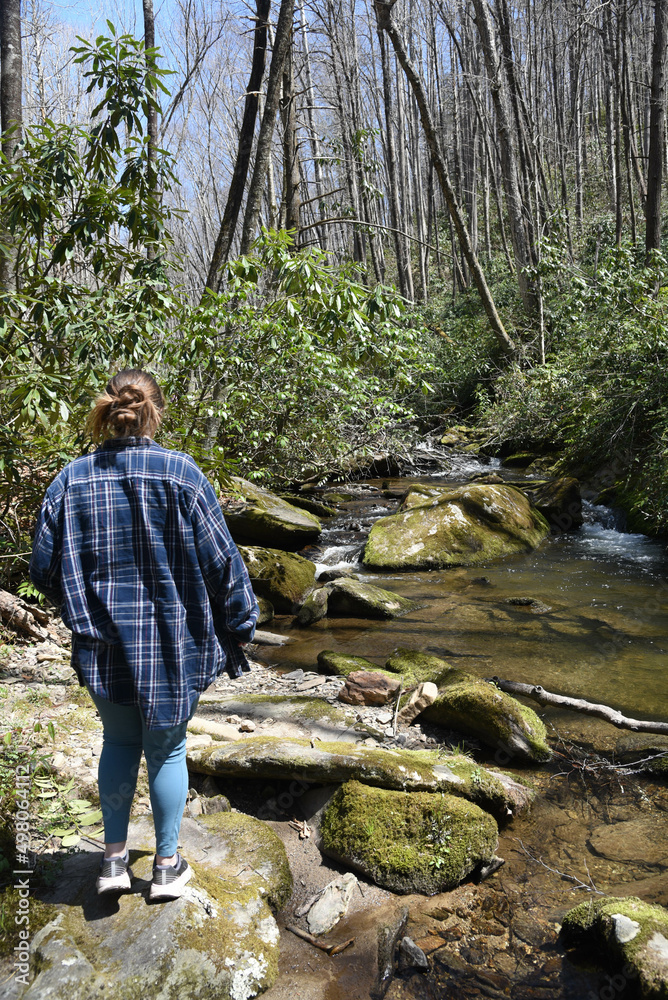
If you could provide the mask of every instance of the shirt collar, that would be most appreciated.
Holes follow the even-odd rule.
[[[145,436],[124,436],[108,439],[101,444],[102,449],[113,450],[119,450],[128,447],[144,447],[149,446],[153,443],[152,438]]]

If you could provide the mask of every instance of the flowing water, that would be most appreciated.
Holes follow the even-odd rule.
[[[314,669],[318,653],[325,648],[365,657],[381,666],[397,646],[419,648],[483,677],[494,676],[541,685],[548,690],[603,702],[635,718],[668,719],[668,690],[664,679],[668,646],[668,560],[662,543],[624,531],[623,519],[612,509],[585,503],[585,524],[575,532],[548,538],[536,551],[478,567],[426,572],[370,573],[358,562],[373,519],[395,511],[398,501],[384,498],[379,480],[357,486],[359,494],[324,530],[319,546],[305,552],[322,570],[345,564],[366,580],[421,603],[420,610],[390,622],[328,618],[307,629],[298,629],[286,618],[271,627],[295,638],[292,644],[266,652],[274,666]],[[588,896],[587,888],[618,895],[638,894],[650,902],[668,903],[668,795],[664,784],[605,772],[592,748],[610,753],[625,734],[599,719],[534,705],[558,743],[556,764],[528,773],[540,792],[529,816],[514,820],[501,836],[500,851],[507,865],[477,889],[469,918],[460,906],[452,940],[446,935],[432,957],[430,975],[409,974],[392,982],[388,999],[433,997],[442,1000],[484,996],[586,1000],[592,997],[636,997],[636,984],[569,958],[556,937],[562,913]],[[391,481],[397,492],[414,482],[460,483],[489,468],[467,457],[441,475]],[[423,909],[412,913],[412,934],[422,933],[430,922]],[[513,598],[531,598],[540,603],[520,605],[506,603]],[[573,753],[573,742],[590,749],[592,755]],[[486,934],[491,918],[506,929]],[[326,997],[346,996],[333,985]]]

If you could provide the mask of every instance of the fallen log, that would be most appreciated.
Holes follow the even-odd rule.
[[[19,598],[4,590],[0,589],[0,618],[11,627],[25,633],[31,637],[40,640],[45,640],[49,638],[48,632],[39,626],[38,621],[44,622],[48,621],[48,615],[41,609],[29,605]]]
[[[556,706],[589,715],[602,718],[617,727],[639,732],[645,732],[657,734],[668,734],[668,722],[659,722],[633,719],[625,716],[620,712],[604,704],[592,703],[585,700],[555,694],[547,691],[539,685],[531,685],[492,677],[486,679],[504,692],[514,695],[520,695],[531,699],[543,706],[547,705]]]

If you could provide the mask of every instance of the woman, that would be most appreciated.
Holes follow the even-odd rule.
[[[72,663],[81,684],[86,686],[103,722],[103,742],[98,777],[105,832],[105,851],[97,884],[98,893],[130,889],[127,830],[142,749],[146,758],[156,837],[151,899],[178,898],[193,872],[177,851],[178,837],[188,786],[185,752],[186,724],[194,714],[199,696],[224,668],[234,678],[249,668],[241,647],[252,638],[259,611],[244,563],[227,530],[214,490],[190,456],[160,447],[153,442],[165,405],[161,390],[150,374],[126,369],[113,377],[95,404],[87,423],[95,439],[104,441],[98,449],[69,463],[49,486],[39,515],[29,573],[35,586],[61,608],[62,619],[72,631]]]

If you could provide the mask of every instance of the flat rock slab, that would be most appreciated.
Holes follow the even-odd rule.
[[[375,748],[359,744],[315,742],[308,740],[282,739],[265,736],[253,736],[234,744],[217,744],[187,753],[188,766],[195,771],[208,774],[253,778],[284,778],[324,784],[340,783],[353,779],[369,785],[405,791],[442,791],[469,799],[499,818],[523,811],[532,799],[531,791],[508,776],[482,768],[462,755],[443,756],[437,751],[418,751]]]
[[[408,570],[477,565],[512,554],[528,552],[537,547],[550,531],[548,523],[519,490],[503,485],[470,484],[456,489],[416,486],[410,489],[399,512],[377,520],[369,533],[363,556],[364,565],[375,568]]]
[[[306,733],[319,740],[349,740],[354,742],[363,737],[351,728],[355,721],[352,711],[332,705],[323,698],[312,697],[308,695],[264,695],[258,694],[236,699],[223,698],[219,699],[209,698],[198,706],[198,719],[224,720],[227,716],[234,715],[252,720],[259,724],[269,719],[282,726],[281,735],[293,735],[297,737]]]
[[[103,995],[119,1000],[159,1000],[170,995],[189,1000],[213,996],[226,1000],[253,997],[268,988],[277,977],[279,930],[268,903],[280,908],[291,892],[292,880],[283,843],[265,823],[237,813],[220,813],[182,821],[181,838],[183,852],[193,866],[194,876],[180,899],[156,904],[148,902],[154,847],[152,822],[148,819],[130,824],[130,843],[144,845],[130,850],[133,889],[128,894],[98,897],[95,887],[101,853],[85,851],[65,856],[56,888],[38,893],[45,902],[54,904],[54,919],[33,936],[31,983],[19,996],[24,1000],[84,1000]]]
[[[320,824],[321,850],[327,855],[367,875],[377,884],[394,892],[434,894],[452,889],[476,868],[491,861],[498,843],[498,830],[494,819],[479,807],[456,796],[426,792],[403,792],[369,787],[356,781],[350,781],[342,786],[327,805]]]

